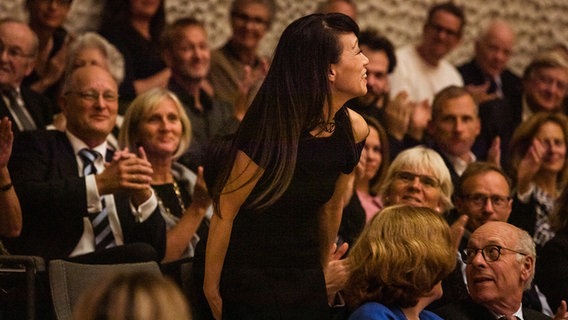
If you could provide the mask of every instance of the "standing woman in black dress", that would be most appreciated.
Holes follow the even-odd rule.
[[[343,106],[349,99],[366,94],[366,67],[368,60],[358,48],[358,25],[350,18],[341,14],[314,14],[297,19],[285,29],[276,48],[273,61],[265,80],[243,120],[237,133],[224,171],[220,173],[212,191],[216,212],[211,221],[205,263],[204,293],[216,319],[326,319],[329,311],[322,265],[326,265],[330,247],[335,242],[343,206],[343,197],[349,177],[358,162],[369,129],[363,117]]]

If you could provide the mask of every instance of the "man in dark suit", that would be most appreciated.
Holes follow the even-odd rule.
[[[478,108],[472,96],[465,88],[456,86],[449,86],[435,95],[432,107],[432,119],[428,126],[428,132],[432,139],[430,145],[435,150],[441,155],[449,170],[451,175],[453,184],[456,185],[460,176],[465,170],[467,165],[478,160],[477,156],[472,151],[472,147],[480,131],[481,124],[478,115]],[[498,154],[494,153],[493,158],[498,157]]]
[[[33,71],[38,50],[38,41],[37,37],[27,24],[13,19],[2,19],[0,25],[0,118],[7,116],[12,122],[12,131],[16,134],[23,131],[43,128],[52,121],[52,108],[48,99],[26,87],[21,86],[23,79]]]
[[[482,157],[482,153],[487,149],[496,136],[500,137],[503,164],[507,164],[508,149],[509,143],[514,132],[520,123],[526,120],[536,112],[557,112],[562,111],[563,103],[568,91],[568,59],[559,52],[550,51],[538,54],[524,70],[522,80],[522,94],[505,99],[494,99],[479,106],[480,117],[482,125],[481,133],[474,147],[474,152]]]
[[[27,254],[43,256],[47,259],[62,258],[85,263],[114,263],[147,260],[161,260],[165,250],[165,223],[159,211],[156,198],[150,186],[152,170],[151,164],[145,159],[144,150],[124,150],[113,153],[107,149],[107,137],[114,126],[118,109],[117,84],[107,71],[97,66],[86,66],[74,70],[66,79],[61,103],[62,111],[67,119],[67,131],[33,131],[21,133],[16,139],[9,167],[18,196],[22,199],[22,208],[24,224],[20,238],[9,243],[9,249],[16,254]],[[99,247],[100,239],[105,239],[104,247]],[[98,222],[105,221],[104,225]]]
[[[523,291],[529,288],[534,276],[536,256],[535,246],[531,236],[524,231],[505,222],[495,221],[490,221],[477,228],[471,235],[463,255],[463,259],[466,264],[466,272],[467,284],[471,300],[452,303],[434,311],[446,320],[462,320],[473,319],[477,320],[492,319],[520,319],[529,320],[550,319],[549,317],[536,311],[523,307],[522,303]]]
[[[521,95],[521,81],[519,77],[507,68],[507,64],[512,54],[515,40],[514,32],[507,22],[500,20],[494,20],[489,23],[480,33],[475,43],[475,55],[472,60],[457,68],[464,80],[464,84],[476,99],[477,104],[496,98],[505,98],[509,99]]]

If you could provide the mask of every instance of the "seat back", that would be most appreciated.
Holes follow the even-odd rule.
[[[138,263],[115,264],[105,265],[82,264],[61,260],[50,260],[48,270],[52,297],[55,314],[58,320],[63,320],[72,319],[72,311],[80,295],[87,289],[111,274],[118,272],[132,272],[139,271],[161,274],[158,263],[153,261]]]
[[[8,255],[0,255],[0,319],[3,315],[7,318],[15,318],[32,320],[36,319],[36,299],[38,280],[39,274],[43,274],[45,270],[45,263],[43,258],[36,256]],[[3,314],[6,310],[9,314]]]

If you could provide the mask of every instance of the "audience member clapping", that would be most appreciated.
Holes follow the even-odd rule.
[[[271,26],[276,10],[275,0],[233,0],[230,9],[230,22],[232,34],[226,43],[220,48],[212,52],[211,61],[211,69],[209,77],[217,98],[237,106],[239,97],[248,92],[262,80],[268,70],[269,62],[267,58],[260,56],[258,52],[261,41]]]
[[[194,248],[199,239],[207,234],[209,217],[204,218],[207,210],[211,204],[203,178],[203,167],[199,168],[198,175],[175,161],[189,147],[191,136],[191,124],[180,102],[175,95],[166,89],[154,88],[137,97],[132,103],[125,116],[119,139],[120,147],[132,150],[142,146],[153,169],[152,178],[152,187],[157,196],[159,205],[168,229],[165,262],[193,256]]]
[[[550,223],[550,215],[553,210],[555,201],[566,185],[568,174],[568,165],[566,161],[566,152],[568,137],[568,119],[565,115],[558,113],[539,113],[534,115],[518,127],[511,141],[511,160],[510,169],[516,185],[516,198],[513,204],[513,209],[509,222],[529,232],[535,241],[538,250],[555,235]]]
[[[31,89],[48,97],[55,103],[60,92],[60,88],[63,78],[69,45],[72,41],[74,36],[65,29],[63,25],[71,8],[72,0],[58,0],[54,1],[36,0],[26,0],[26,7],[29,13],[29,25],[36,34],[39,40],[38,54],[35,63],[34,71],[25,81],[25,85],[30,87]]]

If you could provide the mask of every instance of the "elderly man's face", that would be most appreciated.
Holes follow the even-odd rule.
[[[33,31],[25,24],[13,22],[7,22],[0,25],[0,86],[16,88],[19,87],[23,79],[33,71],[35,59],[33,53]]]
[[[485,73],[490,76],[495,77],[499,76],[504,71],[513,51],[514,41],[514,35],[508,27],[501,25],[496,25],[490,30],[486,36],[475,44],[476,61],[483,71]]]
[[[565,98],[568,92],[568,71],[561,68],[541,68],[534,71],[524,82],[523,87],[528,103],[535,112],[540,111],[556,111],[560,109]]]
[[[510,250],[501,249],[501,254],[497,261],[487,262],[479,250],[466,269],[466,274],[470,296],[476,302],[485,306],[489,309],[497,312],[505,307],[510,308],[518,308],[521,302],[524,285],[534,271],[534,259],[529,256],[522,256]],[[515,227],[503,222],[489,222],[478,228],[472,235],[468,243],[468,248],[481,249],[489,245],[494,245],[514,250],[519,250],[518,235]]]
[[[93,142],[95,146],[103,142],[110,133],[115,125],[118,108],[118,101],[117,84],[108,71],[98,66],[86,66],[76,69],[71,76],[73,81],[71,86],[64,94],[61,99],[62,110],[67,119],[67,129],[86,143]]]

